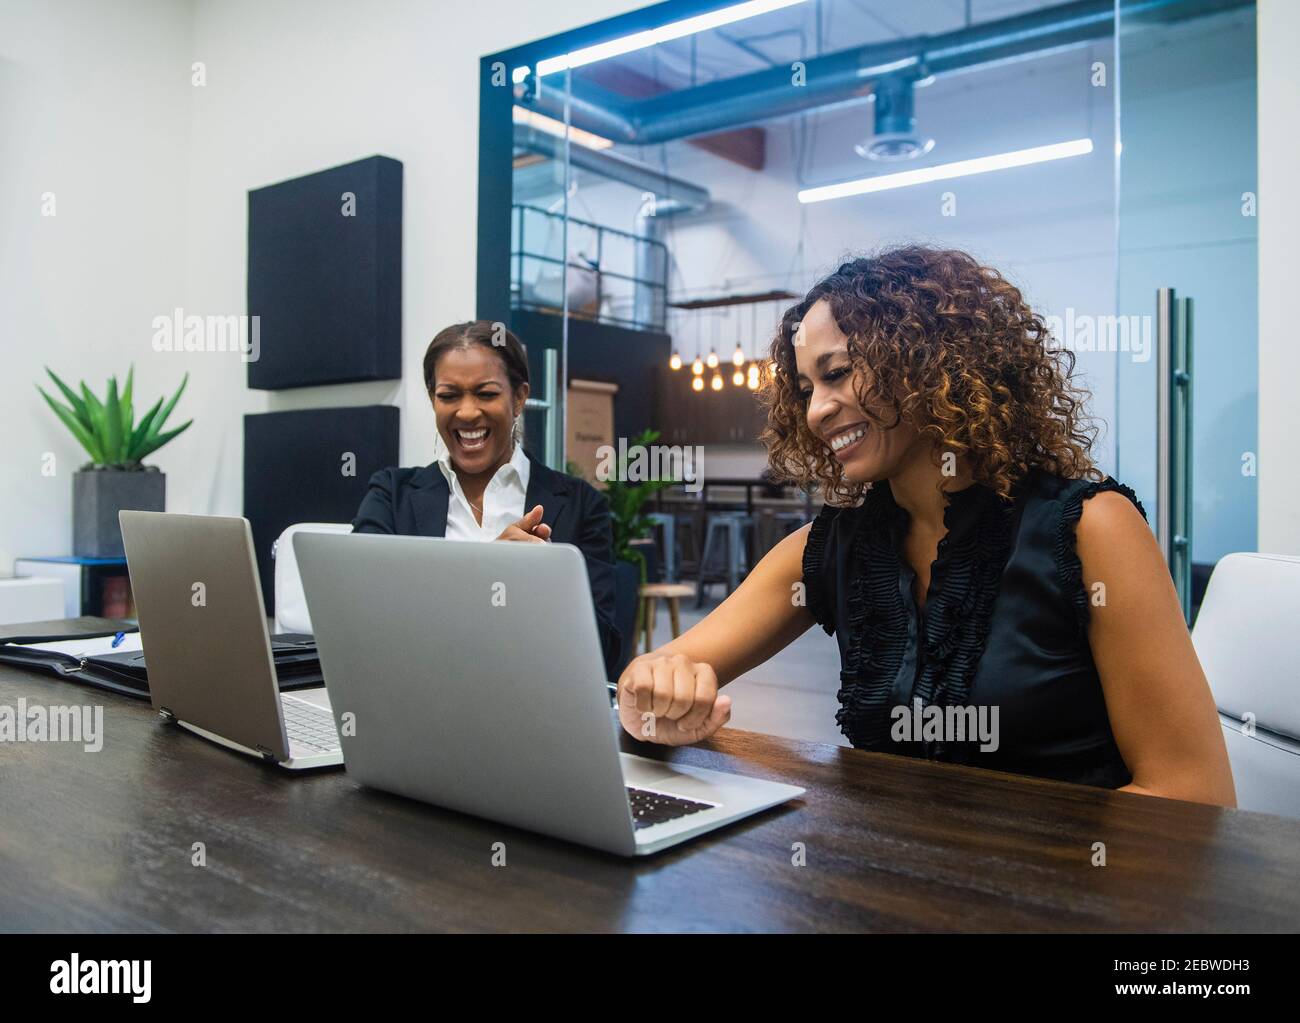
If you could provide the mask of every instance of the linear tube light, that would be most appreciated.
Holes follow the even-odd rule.
[[[745,2],[602,43],[572,51],[566,54],[537,61],[536,74],[539,78],[567,69],[576,68],[730,24],[806,2],[806,0],[751,0]],[[515,68],[512,77],[517,84],[528,74],[527,68]]]
[[[835,184],[800,190],[797,196],[800,202],[806,204],[887,190],[1088,154],[1094,149],[1091,139],[1084,138],[1070,141],[889,174],[873,176]]]
[[[545,133],[563,139],[568,135],[572,142],[597,150],[611,148],[614,143],[609,139],[570,125],[567,132],[564,123],[515,104],[512,115],[514,123],[528,126]]]

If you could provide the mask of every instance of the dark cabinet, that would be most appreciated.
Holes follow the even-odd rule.
[[[658,430],[662,433],[661,441],[670,444],[740,444],[755,443],[766,421],[766,415],[753,392],[746,387],[736,387],[731,380],[731,366],[723,367],[724,388],[715,392],[707,386],[713,374],[705,370],[706,389],[698,392],[691,388],[692,375],[688,363],[680,370],[660,369]]]
[[[658,415],[656,426],[664,443],[672,444],[693,443],[694,426],[690,419],[696,412],[698,407],[692,399],[700,397],[689,390],[689,369],[675,371],[660,368]]]

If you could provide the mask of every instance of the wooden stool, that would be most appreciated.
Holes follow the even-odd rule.
[[[694,595],[695,587],[689,584],[675,583],[648,583],[640,586],[640,594],[643,604],[644,640],[646,653],[651,651],[656,617],[656,601],[661,598],[666,601],[669,609],[673,639],[680,635],[679,599]]]

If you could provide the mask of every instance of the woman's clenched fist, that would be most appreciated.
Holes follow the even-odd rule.
[[[618,684],[619,717],[623,727],[633,736],[641,740],[669,745],[686,745],[707,739],[730,719],[731,697],[720,693],[715,673],[708,664],[694,661],[682,654],[649,653],[634,659],[623,672]]]

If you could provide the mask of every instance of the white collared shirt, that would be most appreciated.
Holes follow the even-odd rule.
[[[520,444],[515,443],[511,459],[497,470],[485,489],[482,502],[482,526],[476,519],[445,449],[438,463],[450,487],[445,537],[449,539],[486,542],[496,540],[505,529],[524,516],[530,469],[529,461]]]

